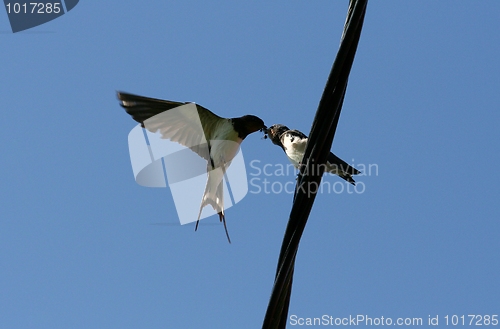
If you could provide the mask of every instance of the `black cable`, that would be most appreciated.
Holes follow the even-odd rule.
[[[295,259],[301,237],[304,229],[323,175],[324,167],[315,164],[324,164],[330,151],[338,122],[347,86],[348,77],[353,63],[363,24],[367,4],[367,0],[351,0],[350,2],[342,40],[314,119],[297,181],[297,185],[291,212],[281,248],[274,285],[263,324],[263,329],[286,328],[293,277]],[[310,187],[315,186],[314,192]],[[316,165],[316,170],[312,169]]]

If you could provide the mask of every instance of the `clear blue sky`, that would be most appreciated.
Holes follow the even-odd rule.
[[[178,101],[195,101],[222,116],[259,115],[269,125],[279,122],[308,133],[340,39],[348,1],[255,1],[237,4],[231,1],[146,2],[113,0],[104,2],[81,1],[72,11],[55,20],[25,32],[11,34],[6,12],[0,13],[2,138],[1,155],[3,177],[0,192],[0,328],[260,328],[272,287],[278,255],[293,196],[286,193],[249,193],[241,203],[227,210],[228,228],[233,242],[230,246],[216,217],[204,220],[196,233],[193,224],[180,226],[169,189],[145,188],[134,183],[126,137],[135,124],[117,103],[116,90]],[[366,187],[363,193],[321,193],[316,200],[299,249],[289,315],[304,317],[366,315],[373,317],[423,317],[439,315],[443,325],[445,315],[500,314],[500,174],[498,170],[500,131],[500,3],[496,1],[370,1],[332,151],[354,165],[377,165],[378,171],[356,179]],[[257,172],[250,164],[278,166],[288,164],[283,151],[254,133],[242,145],[249,174]],[[258,176],[278,185],[296,179],[292,172],[287,176]],[[325,176],[328,183],[343,182],[337,177]]]

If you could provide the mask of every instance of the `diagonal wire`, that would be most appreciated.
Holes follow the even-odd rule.
[[[313,169],[315,164],[324,164],[329,154],[340,115],[347,86],[348,78],[354,59],[361,32],[367,5],[367,0],[350,0],[348,11],[341,42],[340,47],[334,62],[314,119],[299,174],[293,204],[279,257],[275,281],[263,324],[263,329],[285,328],[290,300],[296,254],[298,249],[299,243],[318,190],[325,166],[316,166],[316,170]]]

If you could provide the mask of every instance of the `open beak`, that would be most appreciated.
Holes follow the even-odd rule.
[[[268,137],[269,131],[267,127],[265,126],[259,130],[261,131],[259,132],[263,132],[264,134],[264,139],[267,139]]]

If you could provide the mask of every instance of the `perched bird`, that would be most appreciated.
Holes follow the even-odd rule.
[[[291,163],[297,168],[299,168],[303,158],[308,138],[305,134],[297,130],[291,130],[286,126],[279,124],[274,124],[266,132],[273,143],[279,146],[283,149]],[[327,158],[325,171],[339,176],[351,184],[355,185],[355,182],[351,175],[359,175],[361,172],[351,166],[332,153],[330,152]]]
[[[223,196],[223,185],[222,181],[225,171],[238,151],[240,145],[247,135],[257,131],[265,131],[266,127],[261,119],[252,115],[247,115],[235,118],[222,118],[200,105],[194,104],[197,110],[189,111],[171,111],[164,114],[173,114],[165,119],[165,115],[157,115],[159,114],[190,103],[186,103],[144,97],[121,92],[117,94],[121,105],[132,118],[153,133],[159,131],[164,139],[168,139],[189,148],[207,161],[207,182],[201,203],[195,230],[197,230],[202,210],[206,205],[211,205],[218,214],[221,222],[223,222],[228,241],[231,242],[228,233],[225,218]],[[213,170],[219,168],[223,170]]]

